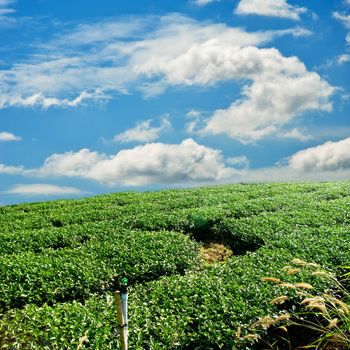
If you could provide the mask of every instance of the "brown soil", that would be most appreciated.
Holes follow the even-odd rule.
[[[211,264],[215,263],[216,262],[221,262],[227,260],[233,254],[232,250],[223,244],[221,243],[216,243],[210,242],[212,243],[207,243],[203,245],[200,249],[200,253],[202,258],[206,263]]]

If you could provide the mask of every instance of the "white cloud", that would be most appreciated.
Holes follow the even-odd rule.
[[[337,12],[333,12],[333,17],[342,22],[345,27],[349,29],[350,27],[350,15],[348,14],[341,13],[336,11]],[[347,33],[345,40],[348,45],[350,44],[350,33]]]
[[[185,129],[187,133],[192,134],[198,133],[200,129],[201,119],[201,112],[196,110],[191,110],[186,114],[186,118],[189,120],[185,125]]]
[[[336,142],[329,141],[321,145],[304,149],[290,156],[287,160],[287,164],[270,167],[254,169],[244,168],[238,171],[238,173],[232,178],[233,182],[256,182],[297,181],[325,181],[346,180],[350,180],[350,137]]]
[[[9,106],[18,107],[41,107],[45,109],[52,107],[75,107],[82,104],[87,100],[97,101],[106,100],[110,99],[111,97],[103,93],[99,90],[92,92],[88,92],[84,91],[80,93],[77,97],[71,99],[65,98],[62,99],[54,97],[46,97],[41,93],[35,93],[32,95],[25,97],[23,97],[20,95],[13,96],[9,98],[0,96],[0,108]]]
[[[288,18],[294,20],[300,20],[300,14],[307,12],[307,9],[303,7],[298,7],[288,4],[286,0],[240,0],[240,1],[235,11],[236,14],[247,15],[253,15],[270,16],[275,17]]]
[[[290,123],[304,112],[316,110],[331,111],[332,105],[329,100],[330,96],[336,91],[316,73],[307,71],[306,66],[295,57],[284,58],[277,49],[260,49],[253,47],[248,47],[231,53],[229,62],[235,62],[233,66],[238,77],[254,80],[251,86],[246,85],[241,99],[234,102],[226,109],[222,109],[215,111],[202,131],[203,134],[225,134],[244,143],[253,142],[276,132],[284,125]]]
[[[285,35],[306,35],[310,33],[300,28],[282,30],[250,33],[240,28],[233,28],[223,24],[214,24],[196,21],[180,15],[170,15],[161,17],[149,16],[99,22],[77,26],[74,30],[56,36],[52,41],[42,44],[36,53],[19,63],[14,63],[10,69],[0,70],[0,108],[11,106],[35,107],[40,105],[44,108],[55,107],[73,107],[89,100],[108,100],[118,94],[125,94],[131,89],[140,89],[147,97],[161,93],[168,87],[174,85],[211,85],[237,76],[237,71],[231,72],[232,61],[226,62],[227,56],[220,58],[221,53],[228,53],[233,50],[238,51],[240,47],[265,44],[277,37]],[[209,56],[214,49],[213,59]]]
[[[205,6],[213,2],[219,1],[221,0],[193,0],[193,3],[197,5],[198,6]]]
[[[154,183],[161,184],[191,183],[219,181],[229,177],[234,173],[234,169],[225,167],[220,151],[200,145],[191,139],[187,139],[179,144],[150,143],[121,151],[114,155],[109,156],[85,149],[75,152],[69,152],[62,154],[55,154],[46,159],[42,168],[25,172],[27,176],[46,177],[75,177],[88,179],[109,185],[125,185],[136,186]]]
[[[22,167],[11,166],[7,166],[3,164],[0,163],[0,174],[11,174],[9,175],[21,174],[19,175],[23,174],[24,170],[24,168]]]
[[[0,0],[0,27],[10,25],[14,23],[15,21],[14,19],[9,16],[10,15],[16,12],[16,10],[10,7],[12,5],[17,1],[13,0]]]
[[[80,26],[69,33],[57,37],[43,48],[44,52],[34,56],[26,63],[16,64],[9,70],[0,70],[0,107],[14,106],[33,107],[74,107],[89,100],[104,101],[115,97],[117,93],[127,93],[129,89],[139,89],[148,97],[162,92],[170,86],[211,86],[227,80],[250,81],[252,85],[246,85],[242,92],[242,99],[233,102],[229,108],[215,111],[202,133],[213,134],[226,134],[243,142],[251,142],[269,135],[304,112],[312,110],[331,110],[331,104],[328,100],[335,90],[315,73],[308,72],[304,64],[295,57],[284,57],[277,49],[260,49],[254,46],[265,44],[277,37],[285,35],[301,36],[311,34],[303,28],[250,33],[241,28],[233,28],[226,25],[196,21],[180,15],[169,15],[161,17],[130,18],[119,21],[109,21]],[[129,132],[144,133],[151,132],[152,126],[146,123]],[[186,125],[187,132],[193,133],[199,127],[199,120],[193,120]],[[142,140],[149,141],[153,138],[144,136]]]
[[[107,43],[111,43],[125,40],[126,37],[129,38],[139,39],[141,34],[145,31],[145,28],[152,25],[152,16],[148,17],[146,16],[142,18],[138,17],[132,17],[123,19],[116,21],[104,21],[92,23],[79,24],[73,31],[69,32],[62,36],[58,36],[56,39],[61,46],[71,46],[71,44],[82,46],[101,43],[103,46]],[[116,59],[115,55],[113,58]]]
[[[250,163],[249,159],[245,156],[236,156],[238,157],[234,157],[228,158],[226,159],[226,163],[232,166],[242,168],[249,168]]]
[[[295,37],[305,37],[313,35],[313,32],[311,30],[301,27],[296,27],[294,28],[289,30],[285,30],[281,32],[283,33],[284,31],[286,35],[289,31],[289,34]]]
[[[201,112],[197,110],[190,110],[186,115],[186,116],[195,118],[200,116],[201,114]]]
[[[185,124],[185,129],[188,134],[194,134],[198,130],[199,120],[200,119],[195,119],[191,121],[190,121]]]
[[[85,149],[75,152],[69,152],[62,154],[55,154],[46,159],[41,168],[28,170],[21,167],[13,167],[0,164],[0,173],[13,174],[37,178],[72,177],[91,180],[102,184],[114,186],[141,186],[150,184],[167,185],[194,185],[202,183],[264,182],[279,181],[323,180],[321,181],[350,179],[350,138],[336,142],[327,142],[322,145],[305,149],[298,152],[289,157],[287,165],[253,169],[249,169],[249,159],[245,156],[232,157],[225,160],[219,150],[200,145],[191,139],[185,140],[179,144],[152,143],[121,151],[114,155],[109,156]],[[30,194],[77,194],[82,193],[79,189],[45,187],[27,185],[22,190],[12,189],[13,193],[24,195],[26,191]]]
[[[348,54],[341,54],[343,55],[339,55],[337,58],[337,62],[340,66],[341,65],[350,61],[350,55]]]
[[[159,138],[160,134],[165,131],[170,129],[171,125],[168,116],[161,117],[160,125],[157,127],[151,127],[152,120],[150,119],[140,122],[133,128],[129,129],[124,132],[119,134],[114,137],[114,141],[118,141],[123,143],[132,142],[150,142],[154,141]]]
[[[305,135],[302,131],[297,128],[293,128],[293,129],[287,132],[282,133],[280,136],[284,138],[289,138],[296,139],[303,142],[308,141],[313,139],[314,138],[310,135]]]
[[[32,170],[27,172],[29,175],[46,177],[51,176],[83,177],[87,177],[90,172],[95,166],[95,165],[100,163],[109,158],[102,154],[102,155],[84,148],[77,152],[69,152],[62,154],[54,154],[45,160],[44,165],[38,170]]]
[[[49,196],[74,195],[78,195],[83,193],[82,191],[76,188],[72,187],[61,186],[46,184],[19,184],[14,186],[10,189],[5,192],[7,194],[17,195],[24,196]]]
[[[252,50],[258,51],[259,49],[251,46],[260,41],[264,41],[263,37],[259,38],[243,32],[241,29],[234,28],[228,29],[221,25],[217,25],[218,32],[214,35],[208,36],[206,32],[204,39],[198,42],[193,42],[182,50],[173,54],[169,53],[147,53],[147,56],[134,56],[134,68],[138,75],[143,75],[149,77],[162,77],[161,80],[165,86],[177,85],[190,86],[195,85],[208,86],[213,85],[221,81],[225,81],[235,79],[248,79],[254,74],[259,73],[257,65],[253,62],[245,63],[246,55]],[[280,36],[288,34],[295,35],[302,35],[300,27],[293,30],[271,32],[270,35],[275,36]],[[213,31],[214,27],[207,28],[207,30]],[[272,71],[274,67],[266,67]],[[182,41],[186,41],[185,37]],[[265,36],[269,34],[264,33]]]
[[[318,69],[327,69],[336,66],[340,66],[350,61],[350,55],[348,54],[342,54],[330,59],[329,59],[323,64],[318,67]]]
[[[348,180],[350,177],[350,170],[326,171],[314,171],[306,172],[297,170],[288,166],[276,167],[272,167],[255,169],[249,169],[240,171],[239,176],[235,177],[235,178],[232,182],[254,183],[259,182],[275,182],[306,181],[325,181]]]
[[[334,171],[343,170],[350,170],[350,138],[348,138],[335,142],[329,141],[321,145],[300,151],[290,157],[289,166],[294,169],[306,172]]]
[[[342,22],[343,24],[346,28],[350,28],[350,15],[348,15],[338,12],[333,12],[333,17]]]
[[[20,141],[22,137],[14,135],[13,133],[7,132],[0,132],[0,142],[16,141]]]

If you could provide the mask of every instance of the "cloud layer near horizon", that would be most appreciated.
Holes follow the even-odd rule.
[[[85,179],[112,186],[142,186],[152,184],[165,184],[169,185],[203,183],[226,182],[283,181],[306,179],[315,180],[334,179],[344,179],[350,177],[350,138],[334,142],[329,142],[302,150],[290,156],[287,165],[260,169],[249,169],[249,159],[244,156],[232,157],[225,160],[219,150],[214,149],[200,145],[191,139],[187,139],[178,144],[150,143],[121,151],[114,155],[107,155],[85,149],[75,152],[68,152],[61,154],[54,154],[46,159],[41,167],[37,169],[25,169],[21,167],[11,167],[0,164],[0,173],[15,174],[28,177],[43,178],[69,177]]]
[[[79,195],[85,192],[73,187],[61,186],[47,184],[17,184],[5,192],[6,194],[24,196],[28,197],[39,196],[52,196]]]
[[[323,144],[300,151],[295,154],[290,158],[289,163],[292,168],[297,170],[301,170],[305,172],[314,171],[327,171],[350,170],[350,138],[349,138],[335,142],[329,141]]]
[[[200,145],[191,139],[187,139],[179,144],[150,143],[121,151],[114,155],[109,156],[85,149],[75,152],[69,152],[62,154],[55,154],[46,159],[42,167],[38,170],[30,171],[34,176],[45,177],[54,177],[63,176],[83,178],[92,180],[109,185],[121,185],[140,186],[153,183],[168,184],[215,181],[219,181],[232,176],[232,170],[224,165],[220,151]]]

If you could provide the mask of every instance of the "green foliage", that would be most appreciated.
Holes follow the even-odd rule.
[[[38,254],[31,251],[16,255],[5,255],[0,261],[0,274],[2,283],[0,289],[0,305],[2,309],[21,307],[29,303],[40,305],[45,302],[52,303],[74,300],[84,301],[92,293],[103,293],[108,290],[111,278],[116,272],[125,271],[131,276],[134,282],[151,280],[163,275],[178,273],[183,273],[187,268],[192,267],[198,262],[196,244],[180,233],[162,231],[158,232],[135,232],[123,230],[119,232],[110,229],[108,235],[97,235],[87,243],[75,249],[62,249],[58,250],[48,249],[44,250]]]
[[[134,349],[252,349],[254,340],[250,332],[250,326],[266,314],[277,315],[281,310],[280,305],[271,304],[270,300],[278,296],[275,286],[261,281],[260,276],[284,277],[283,267],[294,257],[314,262],[336,274],[342,274],[350,259],[350,182],[336,183],[259,184],[220,186],[199,189],[165,191],[149,193],[122,193],[71,201],[60,201],[0,207],[0,306],[3,311],[0,321],[0,349],[117,349],[119,345],[113,299],[109,282],[113,274],[125,271],[132,276],[129,316],[130,347]],[[201,264],[198,255],[199,242],[224,242],[232,248],[234,255],[227,261],[213,265]],[[286,276],[286,282],[295,283],[301,279],[322,290],[331,288],[328,280],[316,279],[303,271]],[[300,300],[291,292],[286,307],[291,311]]]

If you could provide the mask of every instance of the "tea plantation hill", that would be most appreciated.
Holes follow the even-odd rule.
[[[150,193],[119,193],[78,200],[67,200],[0,207],[0,349],[116,349],[120,347],[111,284],[112,275],[125,271],[131,276],[132,284],[129,297],[129,349],[252,349],[255,341],[251,325],[265,315],[278,315],[280,307],[269,302],[280,293],[289,293],[288,308],[301,301],[296,290],[278,291],[274,285],[260,281],[263,276],[282,277],[283,268],[296,258],[313,263],[338,275],[342,273],[341,266],[350,264],[350,182],[334,182],[330,183],[240,184],[182,190],[172,190]],[[314,289],[328,290],[327,280],[302,272],[287,276],[287,282],[292,284],[302,280],[312,285]],[[263,337],[267,330],[261,329],[259,334]],[[222,254],[222,258],[216,260],[215,255]]]

